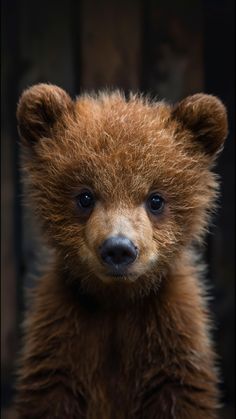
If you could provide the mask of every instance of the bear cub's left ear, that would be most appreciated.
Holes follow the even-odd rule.
[[[74,103],[67,93],[59,87],[54,85],[41,83],[33,86],[24,91],[19,101],[17,109],[17,116],[19,132],[25,146],[32,147],[43,138],[49,136],[56,123],[61,122],[67,117],[72,117],[74,113]]]
[[[204,153],[213,159],[222,148],[228,133],[228,126],[226,109],[222,102],[217,98],[211,95],[203,94],[197,94],[188,97],[177,104],[172,111],[172,116],[181,123],[183,127],[190,130]]]

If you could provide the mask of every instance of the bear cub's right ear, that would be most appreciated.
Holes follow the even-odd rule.
[[[50,132],[56,123],[65,119],[66,115],[70,117],[74,115],[74,103],[67,93],[62,89],[57,86],[48,84],[37,84],[24,91],[19,101],[17,109],[17,116],[19,133],[25,145],[32,145],[39,141],[41,138],[50,136]]]

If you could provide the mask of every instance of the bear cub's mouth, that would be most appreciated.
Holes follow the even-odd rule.
[[[113,270],[106,273],[106,276],[111,277],[122,279],[128,278],[132,276],[133,276],[133,274],[129,272],[129,273],[125,270],[121,270],[117,269],[119,270]]]

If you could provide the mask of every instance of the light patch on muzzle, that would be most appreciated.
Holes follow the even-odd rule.
[[[129,218],[123,215],[118,214],[120,215],[113,216],[112,224],[112,228],[110,232],[109,233],[109,237],[121,236],[127,238],[131,241],[136,245],[135,241],[136,237],[135,231],[133,227],[133,224]]]

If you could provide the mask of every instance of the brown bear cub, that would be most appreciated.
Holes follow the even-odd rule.
[[[156,103],[134,94],[127,99],[119,92],[85,95],[73,101],[61,88],[41,83],[25,91],[20,100],[17,113],[20,135],[22,139],[23,168],[26,192],[50,246],[54,249],[54,259],[47,274],[38,282],[25,325],[25,340],[20,362],[16,404],[20,419],[209,419],[216,418],[218,406],[217,374],[215,370],[215,357],[209,334],[211,324],[207,307],[205,290],[201,279],[202,266],[196,255],[196,243],[202,242],[217,195],[217,178],[211,169],[227,135],[227,120],[225,107],[218,99],[210,95],[196,94],[173,106],[160,102]]]

